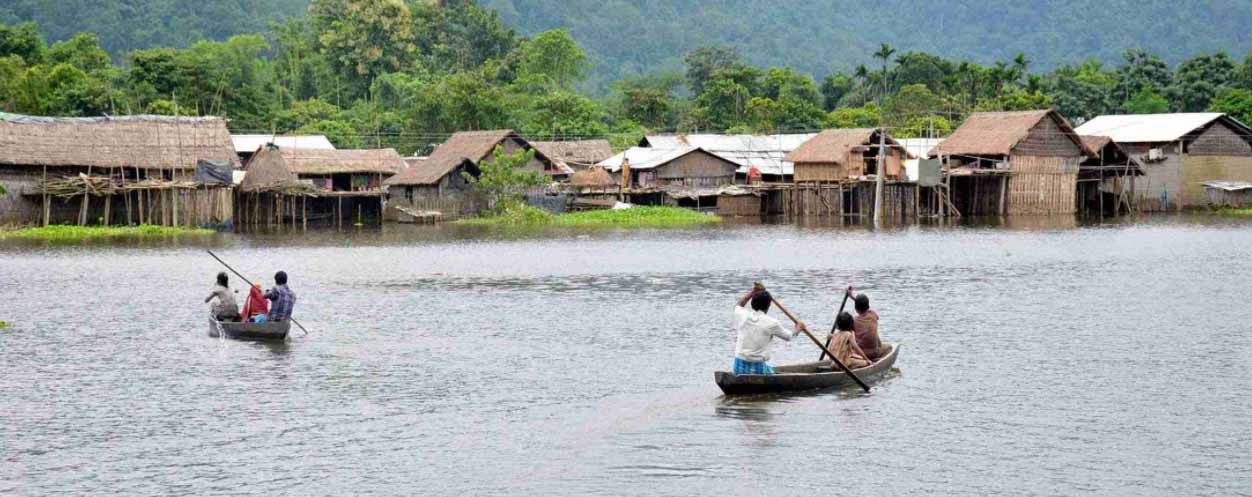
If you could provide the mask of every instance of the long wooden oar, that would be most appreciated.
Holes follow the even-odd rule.
[[[244,276],[229,265],[210,250],[205,250],[208,254],[241,279],[251,287],[255,285]],[[308,332],[306,328],[293,318],[289,317],[292,323],[296,324],[307,336]]]
[[[825,346],[813,335],[806,329],[801,331],[810,338],[812,342],[820,348],[826,353],[830,355],[831,359],[845,372],[867,393],[870,391],[870,387],[865,383],[849,368],[845,365]],[[798,326],[799,321],[777,299],[772,299],[774,304],[789,318]]]
[[[849,286],[846,291],[838,311],[835,316],[835,321],[832,325],[832,327],[824,348],[829,348],[830,345],[837,326],[838,316],[843,313],[846,306],[846,303],[851,295],[853,287]],[[827,354],[824,350],[819,356],[818,361],[824,360]]]

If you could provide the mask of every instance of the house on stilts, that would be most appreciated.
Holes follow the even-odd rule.
[[[245,174],[236,201],[241,226],[322,225],[381,225],[385,206],[383,182],[406,168],[404,161],[394,149],[355,150],[351,149],[303,149],[283,148],[270,144],[255,152],[245,166]]]
[[[0,182],[8,192],[0,196],[0,224],[70,224],[89,225],[147,224],[173,226],[215,226],[232,222],[231,172],[238,164],[225,119],[216,117],[130,116],[87,118],[58,118],[0,114]]]
[[[1077,132],[1084,135],[1107,136],[1128,154],[1140,162],[1144,176],[1135,178],[1133,196],[1141,209],[1147,211],[1165,211],[1210,205],[1210,198],[1205,189],[1205,183],[1213,181],[1252,181],[1252,129],[1228,115],[1219,113],[1176,113],[1172,114],[1122,115],[1099,116],[1078,127]]]
[[[794,165],[794,188],[783,192],[782,204],[787,212],[803,216],[872,216],[875,203],[877,175],[883,174],[883,207],[885,218],[913,217],[918,214],[917,184],[909,181],[905,173],[904,162],[914,157],[885,130],[876,128],[860,129],[831,129],[820,132],[785,156],[785,160]]]
[[[945,163],[944,190],[948,199],[943,205],[956,210],[949,215],[990,215],[1071,214],[1077,211],[1076,196],[1080,164],[1093,155],[1066,119],[1054,110],[1010,112],[979,112],[971,114],[960,127],[930,152],[931,157],[940,157]]]

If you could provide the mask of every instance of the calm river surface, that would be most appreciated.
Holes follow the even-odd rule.
[[[11,325],[0,333],[0,495],[92,494],[165,495],[814,495],[1003,494],[1026,495],[1252,495],[1252,311],[1252,224],[1209,218],[1164,217],[1077,228],[1034,226],[893,229],[734,225],[694,230],[492,233],[447,227],[387,227],[379,232],[252,236],[218,235],[207,241],[53,247],[8,244],[0,248],[0,318]],[[818,330],[829,328],[841,287],[850,283],[868,293],[881,314],[884,337],[903,344],[896,370],[868,396],[851,391],[742,399],[724,398],[711,380],[713,371],[730,367],[735,337],[729,326],[732,304],[757,279],[764,280],[784,303]],[[285,345],[269,346],[208,338],[203,301],[220,266],[203,252],[207,247],[259,281],[284,268],[299,299],[295,314],[312,332]],[[798,340],[776,346],[774,364],[815,359],[815,346]]]

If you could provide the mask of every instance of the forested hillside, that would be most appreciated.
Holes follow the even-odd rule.
[[[690,30],[672,27],[692,16],[676,1],[671,9],[648,16],[691,39],[675,45],[663,37],[629,32],[642,26],[624,21],[594,34],[556,29],[522,35],[505,20],[524,24],[522,0],[497,1],[499,10],[483,8],[473,0],[312,0],[305,14],[227,37],[153,27],[171,46],[107,50],[108,40],[131,22],[101,25],[102,34],[86,31],[61,39],[45,34],[59,30],[34,23],[0,24],[0,111],[36,115],[89,116],[143,113],[226,116],[235,131],[322,133],[341,147],[394,146],[406,153],[423,153],[458,130],[513,128],[531,138],[607,137],[619,146],[636,142],[643,133],[656,131],[777,132],[886,125],[897,136],[944,135],[973,111],[1055,108],[1076,123],[1100,114],[1213,110],[1252,122],[1252,60],[1239,42],[1222,39],[1214,29],[1172,32],[1179,43],[1154,51],[1099,44],[1095,25],[1085,39],[1076,22],[1066,31],[1021,32],[1021,37],[1074,38],[1036,46],[996,44],[1009,31],[983,32],[995,55],[977,51],[977,61],[942,54],[944,44],[869,45],[849,28],[829,38],[753,39],[754,28],[742,27],[739,36],[713,35],[713,28],[731,22],[752,24],[780,12],[761,3],[759,15],[725,16],[727,5],[752,6],[744,0],[712,3]],[[580,21],[624,18],[612,12],[614,3],[590,17],[578,17],[584,4],[572,0],[563,15]],[[615,51],[635,62],[611,66],[622,74],[607,76],[604,50],[597,56],[592,47]],[[192,26],[197,15],[152,16],[154,26]],[[798,20],[820,14],[796,4],[794,10],[780,9],[797,20],[789,36],[805,33]],[[1073,45],[1100,47],[1061,56],[1060,47]],[[970,43],[971,32],[959,31],[950,43]],[[207,30],[256,26],[215,22]],[[951,18],[931,12],[948,33]],[[812,76],[820,61],[835,70]],[[1202,46],[1198,54],[1182,57],[1186,46]],[[570,22],[585,31],[591,22]]]
[[[266,29],[270,21],[285,17],[303,15],[310,0],[2,0],[0,4],[0,23],[12,24],[24,21],[37,21],[47,39],[55,41],[68,39],[78,32],[89,31],[98,34],[103,48],[116,55],[122,55],[133,49],[160,46],[186,47],[201,39],[222,40],[234,34],[259,32]]]
[[[1094,57],[1104,61],[1117,61],[1124,49],[1143,48],[1173,63],[1203,52],[1222,50],[1242,54],[1252,47],[1252,2],[1241,0],[1180,1],[1176,0],[1012,0],[994,3],[984,0],[879,0],[875,2],[825,0],[481,0],[524,34],[555,28],[568,28],[600,66],[596,72],[608,78],[663,67],[673,69],[680,65],[682,55],[695,46],[727,45],[736,47],[757,65],[785,65],[819,76],[836,69],[848,69],[870,61],[869,54],[883,41],[905,50],[922,50],[943,56],[985,63],[1028,52],[1040,67],[1049,68]]]

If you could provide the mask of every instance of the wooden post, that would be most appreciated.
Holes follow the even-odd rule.
[[[301,197],[302,199],[302,222],[303,222],[302,226],[304,230],[307,230],[307,195],[305,195]]]
[[[112,195],[107,195],[103,198],[105,199],[104,216],[104,225],[108,227],[111,223],[111,203]]]
[[[47,189],[47,167],[45,164],[43,167],[43,213],[42,226],[48,226],[50,214],[50,204]]]
[[[998,210],[998,213],[1001,217],[1006,215],[1006,203],[1008,183],[1008,177],[1005,175],[1001,175],[1000,188],[1000,194]]]

